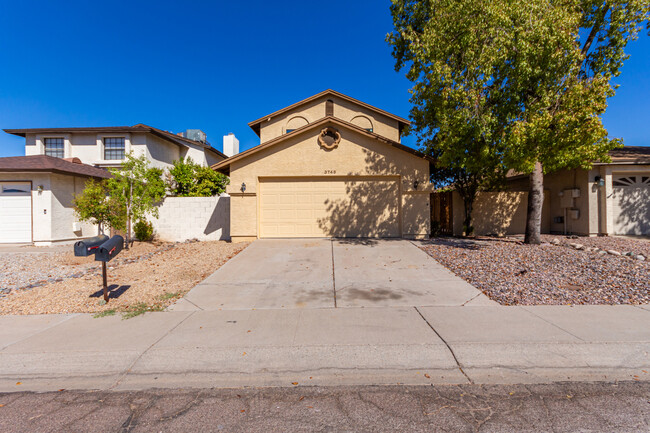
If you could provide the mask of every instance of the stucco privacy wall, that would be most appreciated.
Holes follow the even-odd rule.
[[[473,205],[472,224],[476,235],[499,235],[497,236],[520,234],[525,233],[527,210],[528,193],[517,191],[504,191],[500,192],[479,192]],[[463,235],[464,208],[462,199],[458,193],[453,192],[453,235]],[[542,233],[550,233],[550,207],[549,192],[545,191],[544,202],[542,212]]]
[[[350,176],[388,176],[397,177],[400,186],[401,208],[398,217],[401,221],[402,237],[423,237],[428,235],[430,230],[429,209],[429,191],[422,191],[428,185],[429,171],[429,162],[422,158],[382,143],[376,139],[353,130],[333,125],[341,134],[341,141],[336,149],[329,150],[319,147],[317,137],[322,128],[307,130],[270,147],[233,162],[230,167],[231,182],[227,189],[232,201],[231,234],[233,238],[254,238],[258,236],[258,203],[259,179],[267,177],[338,178]],[[245,193],[239,191],[243,182],[247,185]],[[416,179],[419,183],[419,191],[414,189],[413,184]]]
[[[326,95],[308,103],[297,107],[276,117],[272,117],[270,121],[263,121],[260,125],[260,139],[262,144],[285,133],[287,122],[293,118],[299,116],[307,120],[307,122],[312,123],[325,117],[326,107],[326,101],[329,99],[334,102],[333,111],[334,117],[351,123],[355,117],[361,115],[367,118],[371,121],[373,128],[373,132],[394,141],[400,142],[398,125],[397,121],[376,111],[370,110],[333,95]]]
[[[174,242],[195,239],[204,241],[213,240],[230,240],[230,196],[225,195],[210,197],[166,197],[162,204],[158,206],[159,212],[159,218],[150,218],[157,238],[161,240]]]

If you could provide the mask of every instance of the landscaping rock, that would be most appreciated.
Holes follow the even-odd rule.
[[[555,238],[549,242],[552,244],[555,245],[560,245],[560,240],[556,238]]]
[[[615,250],[607,250],[607,253],[611,255],[620,256],[621,256],[621,253]]]
[[[503,305],[557,305],[580,304],[650,304],[650,260],[625,260],[607,255],[609,251],[637,251],[641,255],[650,250],[650,242],[620,238],[595,237],[591,238],[581,238],[581,244],[592,249],[601,248],[593,254],[586,254],[574,248],[555,248],[526,245],[512,238],[490,240],[481,236],[482,245],[463,245],[445,238],[434,239],[422,246],[432,257],[491,298]],[[553,238],[542,234],[542,241],[553,243]]]
[[[644,261],[646,260],[646,257],[642,255],[637,255],[636,258],[637,260]]]

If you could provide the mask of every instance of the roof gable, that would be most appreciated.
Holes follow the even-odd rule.
[[[248,123],[248,126],[251,127],[258,136],[260,136],[260,127],[261,123],[300,107],[308,104],[320,98],[328,96],[335,96],[353,104],[392,119],[398,122],[400,132],[405,126],[411,125],[409,121],[403,118],[343,94],[330,89],[324,91],[286,107]]]
[[[432,163],[435,161],[432,157],[428,156],[423,153],[402,144],[366,130],[358,126],[334,117],[327,116],[320,119],[295,130],[240,153],[211,166],[211,168],[222,173],[229,174],[230,167],[231,163],[242,159],[252,155],[260,151],[278,144],[303,133],[329,124],[333,124],[348,129],[375,139],[379,142],[386,145],[391,146],[419,158],[425,159]]]

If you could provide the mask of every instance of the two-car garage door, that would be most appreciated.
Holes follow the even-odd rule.
[[[0,243],[27,243],[32,241],[32,222],[31,183],[4,182],[0,182]]]
[[[400,237],[399,206],[399,182],[397,177],[373,177],[351,176],[350,177],[296,178],[285,178],[261,179],[259,195],[260,225],[260,238],[285,237]]]

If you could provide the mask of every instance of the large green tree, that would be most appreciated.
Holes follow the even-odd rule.
[[[607,98],[614,94],[610,79],[620,72],[626,44],[635,37],[648,16],[648,0],[613,1],[579,0],[394,0],[391,9],[396,30],[388,36],[399,68],[406,63],[411,64],[407,78],[414,82],[412,115],[416,129],[439,135],[446,129],[459,139],[457,148],[437,144],[442,161],[460,159],[462,168],[475,167],[484,161],[496,168],[508,168],[530,175],[526,242],[539,244],[543,195],[543,174],[564,168],[587,167],[596,159],[606,160],[608,151],[619,143],[608,139],[600,117],[607,107]],[[488,151],[476,151],[477,138],[489,144]],[[427,103],[432,114],[418,115]],[[466,139],[469,126],[475,129],[469,136],[472,140]]]
[[[600,118],[607,108],[607,98],[614,96],[613,78],[618,75],[626,57],[624,49],[629,41],[636,38],[642,24],[648,20],[648,0],[621,1],[617,0],[536,0],[526,2],[511,12],[513,33],[511,43],[504,48],[509,52],[508,67],[500,71],[501,79],[507,82],[506,101],[517,103],[511,107],[512,127],[508,136],[505,157],[505,165],[519,172],[529,174],[530,184],[525,242],[535,244],[540,243],[541,219],[543,200],[543,174],[567,168],[590,168],[595,160],[609,161],[608,151],[620,144],[620,140],[609,139]]]
[[[472,233],[471,218],[473,204],[478,191],[501,177],[504,172],[501,158],[503,130],[506,123],[502,112],[498,111],[502,89],[495,83],[491,72],[502,57],[499,46],[505,43],[506,35],[499,31],[499,17],[484,13],[488,8],[481,2],[394,1],[391,9],[396,30],[386,37],[393,49],[397,70],[408,67],[407,78],[413,82],[411,102],[412,129],[423,149],[437,160],[432,176],[435,187],[450,185],[459,193],[464,203],[464,233]],[[482,17],[478,21],[471,17]]]

